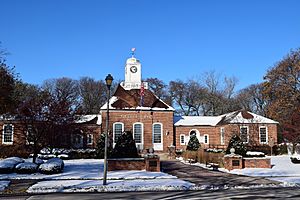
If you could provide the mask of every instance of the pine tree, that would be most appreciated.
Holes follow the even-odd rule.
[[[190,139],[187,146],[187,150],[192,151],[197,151],[199,149],[200,145],[199,141],[196,136],[197,135],[192,135],[191,134]]]
[[[118,137],[115,147],[114,146],[112,157],[117,158],[135,158],[139,157],[138,154],[134,139],[133,138],[132,133],[129,131],[125,131],[127,132],[123,132],[122,135]]]
[[[99,138],[97,142],[97,146],[96,153],[98,158],[104,158],[105,146],[105,133],[102,133]],[[111,145],[108,145],[108,149],[107,154],[108,152],[108,158],[111,157],[112,151]]]
[[[242,155],[240,156],[245,156],[247,151],[246,147],[245,146],[238,135],[234,134],[231,138],[228,145],[226,152],[226,154],[231,154],[230,149],[233,148],[235,149],[235,154]]]

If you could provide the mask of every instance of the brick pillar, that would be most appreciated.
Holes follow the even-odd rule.
[[[146,154],[145,157],[146,171],[159,172],[160,172],[160,159],[158,155],[152,154]]]
[[[242,156],[235,154],[228,154],[230,155],[225,155],[223,159],[224,161],[224,165],[225,169],[229,170],[238,169],[242,169],[243,167],[243,161]]]

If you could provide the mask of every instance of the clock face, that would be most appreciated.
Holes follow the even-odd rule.
[[[132,73],[136,73],[137,71],[137,67],[136,66],[132,66],[131,68],[130,66],[130,70]]]

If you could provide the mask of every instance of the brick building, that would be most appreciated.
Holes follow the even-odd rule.
[[[233,134],[238,134],[245,143],[250,146],[259,146],[273,144],[277,144],[277,128],[278,122],[272,120],[246,111],[238,111],[218,116],[174,116],[175,109],[165,103],[148,89],[148,84],[141,81],[141,62],[133,56],[127,60],[125,67],[125,81],[121,83],[109,101],[110,115],[110,119],[109,128],[113,142],[114,143],[119,135],[124,131],[131,131],[138,147],[141,151],[153,147],[155,151],[167,152],[169,146],[175,145],[177,149],[185,150],[191,134],[195,134],[204,148],[225,148]],[[107,103],[101,109],[102,122],[106,121],[106,115]],[[102,131],[106,130],[104,122],[102,125]]]
[[[218,116],[174,116],[175,109],[165,103],[149,90],[147,82],[142,82],[142,70],[140,61],[132,55],[132,57],[127,59],[125,67],[125,81],[120,84],[110,99],[108,104],[104,104],[101,108],[99,115],[90,115],[82,116],[76,123],[70,137],[62,139],[71,147],[76,148],[95,148],[97,140],[100,134],[105,132],[106,110],[108,105],[110,107],[109,133],[110,141],[114,144],[118,136],[124,131],[132,131],[137,147],[141,151],[152,148],[156,151],[161,152],[167,152],[169,146],[174,146],[178,149],[186,150],[185,149],[189,140],[190,135],[196,135],[198,139],[204,148],[225,148],[233,134],[238,134],[245,143],[250,146],[257,146],[268,145],[277,143],[277,128],[278,122],[272,120],[246,111],[238,111]],[[11,119],[0,119],[0,125],[2,134],[0,138],[0,148],[18,145],[26,145],[26,135],[24,135],[24,130],[20,128],[22,123]]]

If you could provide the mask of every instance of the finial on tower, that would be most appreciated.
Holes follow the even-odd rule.
[[[131,48],[131,52],[132,58],[133,58],[135,54],[136,48]]]

